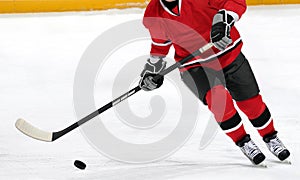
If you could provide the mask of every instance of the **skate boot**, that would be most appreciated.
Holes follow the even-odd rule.
[[[276,131],[272,133],[263,137],[263,139],[267,146],[270,151],[271,152],[279,159],[282,161],[283,161],[289,157],[290,153],[284,145],[277,136],[277,131]]]
[[[240,147],[241,150],[246,156],[253,164],[257,165],[263,162],[265,158],[265,156],[251,139],[249,134],[248,134],[241,139],[241,140],[236,143],[236,145]]]

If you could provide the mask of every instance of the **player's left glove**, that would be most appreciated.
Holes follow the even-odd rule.
[[[211,35],[211,40],[215,47],[220,50],[224,50],[228,45],[232,43],[232,40],[230,36],[230,32],[231,28],[234,24],[235,21],[233,17],[225,10],[220,10],[214,17],[213,19],[211,32],[210,37]]]
[[[154,78],[157,74],[164,70],[166,66],[166,61],[163,60],[164,57],[156,56],[151,56],[147,61],[141,74],[141,78],[139,84],[140,88],[146,91],[150,91],[160,87],[163,84],[164,78],[162,75],[158,80],[155,81]]]

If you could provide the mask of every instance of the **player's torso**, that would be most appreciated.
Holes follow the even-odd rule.
[[[215,2],[215,0],[181,0],[181,6],[179,10],[179,15],[175,15],[169,12],[164,8],[159,0],[152,0],[149,4],[145,12],[144,19],[144,23],[146,18],[152,17],[159,19],[153,26],[148,26],[148,28],[151,28],[153,32],[157,26],[161,26],[156,31],[165,31],[167,35],[166,39],[171,40],[175,49],[175,59],[178,60],[188,55],[204,45],[210,41],[210,32],[213,18],[220,8],[212,6],[210,2]],[[231,36],[234,41],[240,37],[238,32],[234,26],[231,32]],[[226,60],[232,61],[235,57],[233,59],[229,53],[226,57],[221,58],[223,62],[228,61]],[[212,52],[208,52],[203,54],[202,58],[210,57]],[[217,53],[220,51],[213,47],[213,53]],[[239,53],[235,51],[234,56]],[[156,22],[152,20],[148,22]]]
[[[175,16],[166,11],[162,11],[161,17],[174,20],[178,22],[182,23],[196,30],[201,34],[202,34],[210,30],[213,17],[217,12],[217,10],[212,8],[209,4],[209,0],[181,0],[181,4],[178,16]]]
[[[169,19],[185,25],[196,31],[200,34],[202,35],[209,34],[213,17],[217,12],[218,10],[213,8],[209,4],[209,0],[181,0],[178,2],[182,4],[180,4],[179,15],[175,15],[170,13],[170,12],[165,10],[165,9],[161,4],[159,0],[151,0],[155,2],[152,6],[156,6],[148,13],[150,14],[146,16],[155,17],[159,17]],[[175,34],[174,38],[178,37],[179,34],[183,35],[190,29],[186,29],[186,31],[183,29],[174,28],[174,24],[170,23],[165,23],[167,24],[168,32]],[[150,3],[149,6],[151,6],[152,5]],[[154,9],[157,9],[156,12]]]
[[[147,8],[152,8],[148,12],[146,9],[145,17],[152,17],[163,18],[166,20],[160,20],[161,23],[170,40],[173,42],[175,49],[181,48],[175,46],[180,46],[190,52],[192,52],[206,43],[210,41],[210,34],[211,24],[213,17],[217,12],[219,10],[212,8],[209,4],[209,0],[182,0],[178,2],[182,4],[180,4],[179,15],[175,15],[166,10],[161,4],[160,0],[152,0]],[[177,51],[179,56],[185,56],[185,52]]]

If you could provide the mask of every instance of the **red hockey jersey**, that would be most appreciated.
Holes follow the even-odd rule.
[[[214,15],[220,10],[223,9],[237,13],[237,19],[239,19],[246,10],[246,5],[245,0],[178,0],[178,5],[171,10],[164,4],[163,0],[151,0],[145,11],[143,21],[144,26],[149,30],[152,40],[150,55],[166,56],[172,44],[175,50],[175,55],[174,57],[176,61],[180,60],[201,47],[210,41],[210,32]],[[233,26],[230,34],[233,41],[223,52],[213,47],[212,50],[207,52],[183,65],[181,70],[185,70],[194,67],[201,66],[210,67],[217,70],[225,67],[231,63],[241,51],[242,43],[240,36],[236,28]],[[205,62],[200,64],[199,62],[205,60]]]

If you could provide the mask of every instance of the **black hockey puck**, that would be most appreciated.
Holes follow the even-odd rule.
[[[83,170],[86,168],[86,164],[83,162],[79,160],[75,160],[74,163],[75,166],[80,169]]]

